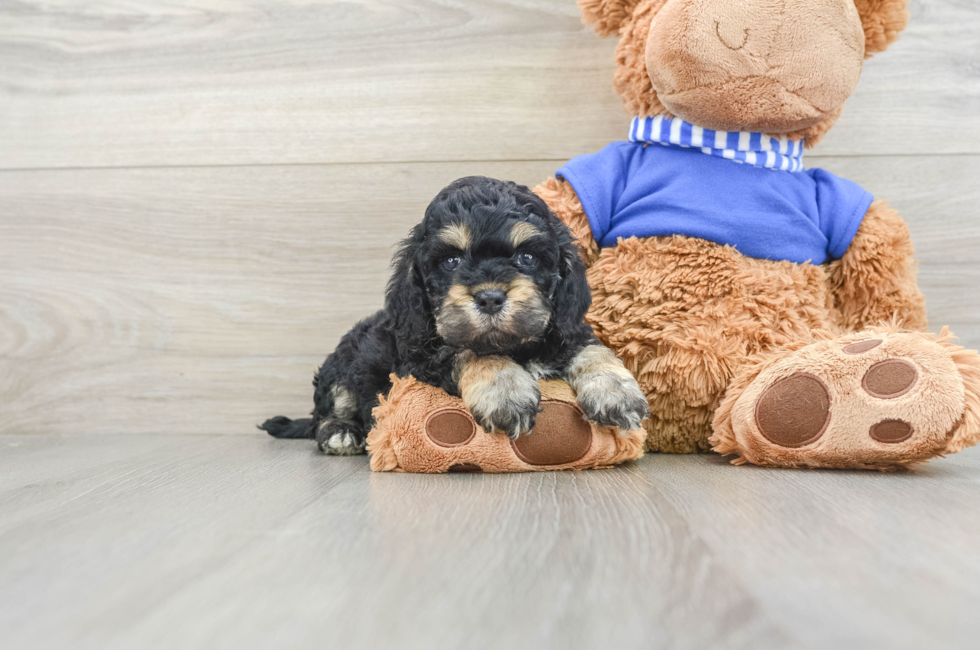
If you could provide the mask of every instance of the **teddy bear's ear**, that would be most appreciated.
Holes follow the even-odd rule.
[[[883,51],[898,38],[899,33],[906,27],[909,19],[909,13],[907,9],[908,0],[854,0],[856,6],[861,19],[865,35],[865,46],[866,56]]]
[[[578,5],[582,14],[584,24],[593,28],[599,36],[604,37],[619,33],[620,28],[629,17],[640,0],[578,0]]]

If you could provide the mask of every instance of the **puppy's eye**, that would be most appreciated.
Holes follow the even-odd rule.
[[[450,257],[443,261],[442,265],[444,269],[448,271],[452,271],[456,269],[460,264],[461,260],[459,256],[453,256],[455,257]]]
[[[517,261],[518,265],[527,268],[532,268],[536,266],[538,261],[536,257],[532,253],[522,252],[517,257]]]

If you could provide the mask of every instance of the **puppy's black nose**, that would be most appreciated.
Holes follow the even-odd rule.
[[[488,289],[477,292],[474,297],[474,301],[480,311],[489,315],[495,314],[502,309],[507,299],[507,295],[503,290],[497,289]]]

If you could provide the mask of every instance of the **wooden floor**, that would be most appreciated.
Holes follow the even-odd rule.
[[[980,627],[980,450],[967,451],[906,475],[732,468],[715,456],[652,456],[625,468],[591,473],[502,476],[372,476],[364,458],[323,458],[307,444],[273,441],[253,428],[268,415],[309,411],[312,373],[348,327],[380,305],[390,254],[439,189],[461,175],[484,174],[535,185],[575,156],[624,138],[629,120],[612,88],[614,44],[583,29],[574,0],[20,0],[0,3],[0,649],[93,648],[635,648],[975,648]],[[971,348],[980,346],[980,6],[974,0],[910,0],[911,25],[892,49],[871,59],[837,126],[805,160],[856,181],[900,211],[912,230],[932,327],[950,326]]]
[[[831,471],[801,472],[732,467],[716,456],[651,456],[613,471],[513,475],[395,475],[370,473],[365,458],[323,457],[306,441],[277,441],[263,436],[37,436],[0,436],[0,637],[3,648],[236,648],[570,648],[975,648],[980,634],[980,514],[980,448],[935,462],[913,475]]]

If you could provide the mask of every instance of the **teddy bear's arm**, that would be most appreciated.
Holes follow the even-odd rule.
[[[553,177],[538,185],[534,191],[562,221],[571,229],[586,267],[590,266],[599,258],[599,248],[593,237],[590,225],[582,205],[572,186],[568,182],[559,180]]]
[[[917,285],[913,243],[907,226],[897,212],[889,208],[886,201],[876,200],[870,207],[849,248],[842,258],[830,264],[829,274],[835,309],[839,313],[843,326],[850,331],[858,330],[897,318],[902,326],[910,329],[925,330],[927,321],[924,297]]]

